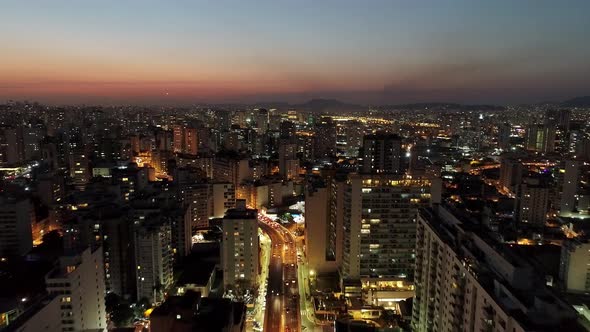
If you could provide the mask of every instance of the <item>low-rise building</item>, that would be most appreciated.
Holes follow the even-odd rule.
[[[152,311],[150,318],[150,326],[152,331],[180,332],[190,331],[195,332],[239,332],[244,331],[245,325],[245,307],[243,303],[233,302],[230,299],[201,297],[200,293],[190,291],[181,296],[172,296],[166,299],[166,301]]]

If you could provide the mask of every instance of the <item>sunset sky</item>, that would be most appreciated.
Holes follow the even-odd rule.
[[[398,1],[394,0],[238,1],[121,1],[1,0],[0,8],[0,99],[35,100],[52,103],[139,103],[182,104],[204,102],[304,101],[311,98],[335,98],[356,103],[391,103],[434,101],[505,103],[561,100],[580,95],[590,95],[590,1],[522,0],[464,0]]]

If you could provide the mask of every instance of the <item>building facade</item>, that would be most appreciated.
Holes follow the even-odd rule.
[[[546,289],[542,281],[535,275],[534,270],[526,261],[503,247],[485,231],[460,220],[448,209],[438,206],[432,209],[422,209],[418,217],[416,244],[416,266],[415,277],[416,295],[414,299],[412,318],[412,329],[417,332],[440,331],[506,331],[514,332],[529,331],[576,330],[576,314],[573,309],[551,292]]]
[[[52,272],[46,276],[47,291],[60,297],[61,308],[61,317],[52,319],[61,319],[62,331],[106,331],[106,309],[104,301],[106,293],[104,275],[102,246],[96,249],[88,248],[77,254],[62,257],[58,267]]]
[[[35,219],[33,206],[28,198],[14,197],[7,195],[2,195],[0,198],[0,257],[21,256],[26,254],[31,250],[33,245],[32,230],[32,225]]]
[[[259,272],[259,248],[258,229],[257,210],[246,208],[245,200],[236,200],[236,207],[227,211],[222,221],[223,239],[221,250],[221,258],[223,270],[224,286],[235,285],[238,281],[250,286],[256,285]]]
[[[164,291],[172,285],[173,281],[172,258],[171,229],[169,223],[152,220],[153,224],[149,221],[144,224],[139,226],[135,231],[135,261],[137,265],[136,275],[137,289],[137,299],[145,298],[152,303],[158,303],[164,300]]]
[[[363,141],[363,158],[362,162],[363,166],[362,171],[367,174],[376,173],[385,173],[396,174],[402,172],[402,165],[401,161],[402,153],[402,141],[400,136],[392,134],[379,133],[381,134],[369,135],[364,136]]]

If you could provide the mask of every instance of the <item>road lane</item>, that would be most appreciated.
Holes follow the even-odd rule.
[[[283,299],[282,295],[283,273],[282,248],[282,240],[277,231],[263,222],[259,222],[259,227],[268,235],[271,240],[271,254],[269,270],[266,300],[266,306],[264,327],[264,331],[283,331]]]
[[[302,325],[300,307],[300,284],[298,268],[296,242],[294,237],[286,228],[263,215],[259,215],[259,225],[262,230],[267,233],[272,243],[272,247],[271,251],[272,255],[269,268],[269,275],[267,293],[267,300],[265,316],[264,331],[277,331],[300,332]]]

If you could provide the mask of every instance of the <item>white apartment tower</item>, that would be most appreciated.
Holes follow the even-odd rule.
[[[183,186],[181,192],[183,196],[184,204],[188,209],[192,228],[205,227],[209,226],[208,220],[211,213],[212,204],[210,203],[211,199],[211,191],[210,184],[206,183],[195,183],[189,185]]]
[[[492,331],[505,332],[544,331],[577,331],[576,327],[577,314],[571,307],[545,288],[544,284],[545,280],[535,273],[534,268],[523,258],[519,256],[493,238],[489,232],[467,220],[460,219],[446,208],[435,205],[434,209],[421,209],[418,219],[416,242],[415,296],[413,305],[412,322],[412,330],[418,332]]]
[[[343,223],[343,201],[345,185],[345,175],[338,174],[328,169],[321,177],[308,177],[305,193],[305,227],[304,231],[305,239],[305,250],[309,269],[318,274],[337,272],[341,265],[342,261],[343,238],[344,234]]]
[[[145,223],[139,226],[135,231],[135,253],[137,293],[137,299],[147,298],[151,303],[157,303],[164,300],[163,294],[165,290],[171,286],[173,282],[173,257],[171,239],[171,228],[169,223],[160,221],[159,218],[150,219],[148,215]]]
[[[238,282],[242,282],[250,285],[256,285],[259,271],[259,245],[257,217],[257,210],[246,208],[245,200],[237,200],[235,208],[229,209],[223,219],[222,225],[223,233],[223,240],[221,250],[221,258],[223,269],[224,285],[234,285]]]
[[[47,291],[60,297],[61,307],[61,317],[53,317],[53,319],[61,319],[62,331],[106,331],[107,326],[106,322],[105,295],[105,284],[102,247],[93,250],[89,248],[75,255],[61,257],[58,267],[46,276]]]
[[[391,174],[373,175],[350,174],[347,180],[344,192],[344,243],[342,273],[344,279],[357,280],[361,278],[394,278],[411,282],[413,280],[415,249],[416,223],[416,216],[418,209],[440,201],[440,180],[412,179],[404,176]]]
[[[564,241],[561,249],[560,272],[560,278],[563,280],[566,290],[573,293],[586,293],[590,291],[590,271],[587,266],[590,266],[590,242],[586,239],[581,238],[577,239],[568,239]]]
[[[233,184],[228,182],[224,182],[222,183],[215,183],[211,184],[211,193],[212,197],[211,204],[211,213],[209,217],[216,218],[221,218],[224,216],[228,209],[235,207],[235,188]]]

